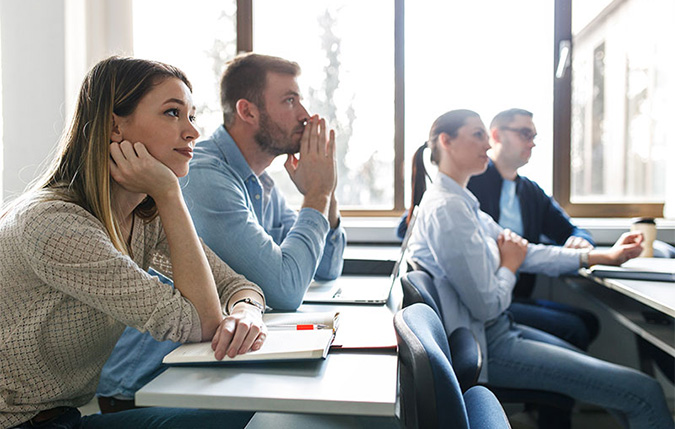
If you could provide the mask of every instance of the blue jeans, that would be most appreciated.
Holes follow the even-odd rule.
[[[596,316],[589,311],[579,308],[560,303],[540,300],[514,300],[508,309],[512,314],[516,323],[533,327],[556,336],[583,350],[587,350],[590,343],[597,337],[599,330],[599,322]]]
[[[565,394],[580,401],[601,406],[616,415],[631,428],[674,428],[673,420],[667,407],[664,395],[660,385],[652,378],[638,371],[594,358],[576,350],[558,339],[532,329],[525,333],[510,319],[508,313],[504,313],[492,324],[486,328],[488,355],[489,384],[502,387],[546,390]]]
[[[74,407],[52,420],[39,424],[34,425],[29,422],[16,426],[17,429],[122,429],[138,428],[151,429],[173,429],[196,428],[205,429],[214,428],[244,428],[253,415],[253,412],[166,408],[157,407],[153,408],[143,408],[108,414],[97,414],[81,417],[79,411]]]

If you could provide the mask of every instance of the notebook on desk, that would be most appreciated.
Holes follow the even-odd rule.
[[[332,343],[339,325],[339,313],[335,312],[307,313],[289,312],[291,313],[266,313],[263,318],[268,329],[267,338],[260,349],[256,351],[251,351],[231,358],[226,356],[221,360],[217,360],[211,346],[211,341],[196,343],[183,344],[164,357],[163,363],[169,365],[217,365],[240,362],[275,361],[325,359]]]
[[[621,267],[602,265],[596,265],[587,270],[593,275],[604,278],[612,278],[656,281],[675,282],[675,259],[663,258],[636,258],[625,262]]]
[[[410,223],[401,245],[399,256],[393,267],[390,276],[362,275],[343,275],[334,280],[328,281],[312,281],[303,299],[303,303],[338,303],[361,304],[383,304],[387,302],[393,286],[400,275],[409,239],[411,235],[415,221],[417,207],[411,217]]]

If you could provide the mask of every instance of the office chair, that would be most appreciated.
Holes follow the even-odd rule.
[[[508,420],[500,404],[492,393],[483,386],[470,387],[463,395],[453,369],[449,347],[442,324],[437,314],[428,306],[418,303],[400,310],[394,317],[394,325],[397,337],[399,353],[399,375],[402,409],[402,420],[405,428],[453,428],[464,429],[479,428],[483,429],[502,428],[510,428]]]
[[[539,410],[538,423],[539,428],[550,428],[569,429],[571,425],[571,414],[575,399],[562,394],[546,391],[497,387],[485,385],[494,393],[501,403],[536,404]],[[465,328],[457,328],[449,337],[450,348],[454,365],[453,367],[464,391],[476,384],[482,367],[482,356],[478,342],[470,331]],[[423,303],[432,308],[442,320],[443,316],[438,304],[439,298],[432,278],[427,271],[413,271],[402,275],[401,282],[404,296],[403,301],[404,307],[417,303]]]

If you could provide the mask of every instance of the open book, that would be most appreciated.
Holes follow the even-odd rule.
[[[164,357],[163,363],[171,365],[200,364],[212,364],[232,362],[239,362],[283,360],[325,359],[335,335],[338,326],[339,314],[335,312],[317,313],[273,313],[264,315],[264,320],[268,328],[268,335],[261,349],[230,358],[226,355],[221,361],[216,360],[210,342],[183,344]]]
[[[621,267],[601,265],[594,265],[588,271],[595,276],[609,278],[645,280],[675,282],[675,259],[663,258],[636,258],[625,262]]]

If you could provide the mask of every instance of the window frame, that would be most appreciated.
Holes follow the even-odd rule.
[[[404,72],[404,6],[405,0],[394,0],[394,9],[394,91],[394,195],[393,208],[388,210],[362,209],[341,209],[341,215],[348,217],[384,217],[399,216],[405,211],[404,190],[405,183],[404,176],[405,167],[404,132],[405,121],[404,106],[405,89]],[[237,0],[237,53],[253,51],[253,0]]]
[[[554,67],[553,71],[554,85],[554,102],[553,159],[557,161],[553,163],[553,197],[571,217],[663,217],[663,203],[575,203],[571,202],[571,167],[570,163],[571,137],[572,72],[571,66],[567,67],[563,75],[558,79],[555,75],[557,67],[560,60],[560,49],[561,43],[566,41],[570,43],[570,61],[574,49],[572,37],[572,0],[555,0],[554,47]]]
[[[559,46],[562,41],[570,41],[570,56],[573,51],[572,38],[572,0],[555,0],[554,25],[554,60],[553,64],[554,98],[553,160],[553,196],[566,212],[573,217],[635,217],[640,216],[663,217],[663,203],[571,203],[570,160],[571,138],[571,108],[572,82],[571,67],[567,67],[565,73],[559,78],[555,77],[556,68],[560,58]],[[405,209],[405,151],[404,147],[405,115],[405,83],[404,18],[405,0],[395,0],[394,57],[395,80],[394,157],[394,195],[393,208],[389,210],[350,209],[340,210],[344,216],[360,217],[399,216]],[[237,0],[237,52],[250,52],[253,48],[253,0]]]

